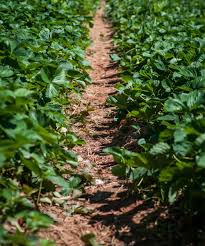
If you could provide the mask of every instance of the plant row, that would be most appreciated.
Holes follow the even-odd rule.
[[[34,235],[39,228],[48,226],[52,222],[51,218],[38,212],[37,208],[42,193],[59,190],[59,195],[67,195],[82,185],[82,180],[75,170],[77,163],[76,156],[70,151],[73,146],[83,143],[69,130],[69,116],[64,114],[64,108],[69,102],[69,93],[74,92],[79,93],[91,81],[86,71],[90,67],[85,58],[85,49],[89,44],[89,26],[92,21],[92,14],[96,6],[96,0],[13,0],[3,0],[0,4],[0,127],[0,245],[54,245],[46,240],[38,240]],[[69,178],[64,179],[64,175]]]
[[[122,83],[117,85],[117,95],[109,97],[109,103],[118,107],[117,120],[126,119],[133,124],[134,131],[138,134],[139,138],[135,145],[137,151],[130,151],[124,148],[114,147],[106,151],[113,154],[118,164],[113,169],[113,173],[133,180],[137,187],[144,188],[149,188],[153,191],[152,195],[158,195],[162,201],[173,203],[181,200],[181,205],[188,211],[196,212],[204,210],[205,186],[205,56],[205,2],[201,0],[190,1],[182,0],[167,1],[163,0],[108,0],[107,14],[113,24],[115,33],[114,38],[117,54],[112,54],[112,59],[120,64],[122,77]]]

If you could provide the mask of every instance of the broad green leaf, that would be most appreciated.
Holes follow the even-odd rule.
[[[62,177],[56,175],[54,176],[48,176],[47,179],[52,182],[52,183],[57,185],[59,186],[68,189],[66,188],[70,188],[69,183],[69,182],[64,180]]]
[[[46,92],[46,96],[49,98],[51,98],[55,97],[60,93],[58,91],[52,83],[50,83],[47,88]]]
[[[134,180],[137,180],[143,177],[147,174],[148,170],[146,168],[142,167],[138,167],[132,170],[131,178]]]
[[[8,66],[0,66],[0,78],[4,78],[11,77],[14,73],[12,69]]]
[[[164,169],[160,172],[159,181],[162,182],[171,182],[173,178],[177,171],[177,168],[175,167],[168,167]]]
[[[168,99],[165,103],[164,105],[165,111],[170,112],[175,112],[183,110],[184,106],[184,104],[178,99],[174,99],[175,98],[171,99]]]
[[[150,151],[150,154],[154,155],[165,154],[169,152],[171,148],[170,147],[167,143],[166,143],[160,142],[162,143],[159,143],[153,146]]]
[[[187,154],[191,152],[192,148],[192,143],[188,141],[184,141],[184,142],[174,144],[173,146],[173,150],[174,150],[176,155],[186,156]]]
[[[175,142],[180,142],[184,141],[187,135],[185,131],[183,129],[179,129],[175,131],[174,134],[174,138]]]
[[[112,174],[116,176],[123,177],[125,177],[126,173],[126,166],[119,165],[115,165],[112,169]]]
[[[116,54],[111,54],[110,56],[112,60],[116,62],[121,60],[121,58]]]
[[[27,89],[23,88],[20,88],[14,91],[15,98],[16,97],[25,97],[26,98],[32,94],[33,94],[33,91],[31,91]]]
[[[96,237],[94,233],[88,233],[84,235],[81,237],[82,240],[85,244],[85,246],[101,246],[97,243],[96,238]]]
[[[39,34],[40,38],[47,41],[48,40],[51,38],[51,33],[49,29],[47,28],[43,28],[40,32]]]
[[[40,74],[40,75],[42,79],[45,83],[50,83],[50,80],[47,74],[46,75],[46,71],[43,69],[41,69]]]
[[[200,156],[196,158],[197,165],[200,167],[205,168],[205,153],[203,152]]]
[[[66,71],[64,69],[60,68],[56,71],[55,77],[53,78],[52,83],[60,85],[64,85],[68,83],[67,79],[66,78]]]
[[[190,93],[189,93],[187,102],[187,106],[190,108],[192,108],[194,106],[200,106],[200,104],[204,102],[204,93],[203,93],[199,91],[194,91]]]
[[[27,160],[24,158],[22,158],[22,161],[25,166],[31,171],[33,172],[40,177],[42,177],[42,173],[43,173],[37,162],[36,162],[32,160],[33,159]]]
[[[177,192],[172,189],[174,188],[170,187],[168,195],[169,203],[172,204],[177,200]]]

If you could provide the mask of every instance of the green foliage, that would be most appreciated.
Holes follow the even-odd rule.
[[[77,186],[72,183],[77,179],[79,187],[81,181],[79,176],[72,177],[67,180],[62,177],[65,172],[64,164],[70,164],[71,170],[66,169],[66,173],[75,173],[74,169],[77,165],[76,157],[70,150],[74,145],[83,143],[68,129],[69,122],[64,112],[64,105],[68,103],[68,96],[71,91],[79,93],[85,85],[91,82],[86,70],[90,67],[85,58],[84,49],[89,45],[88,28],[92,21],[92,14],[98,4],[96,0],[85,1],[81,0],[2,0],[0,4],[0,44],[1,48],[0,55],[0,190],[0,245],[54,245],[50,242],[40,241],[31,234],[42,227],[46,227],[53,221],[48,217],[34,210],[39,200],[40,192],[55,191],[56,186],[62,188],[63,194],[68,194]]]
[[[146,129],[146,134],[142,134],[138,144],[142,149],[135,160],[136,153],[113,149],[108,151],[113,154],[118,164],[114,169],[114,173],[121,176],[133,172],[129,176],[142,186],[153,187],[162,200],[172,203],[183,197],[182,203],[185,208],[197,211],[203,207],[205,195],[205,185],[204,181],[205,173],[205,81],[205,4],[204,0],[188,1],[175,0],[171,1],[159,0],[108,0],[107,13],[114,26],[115,30],[114,41],[117,48],[118,56],[114,55],[113,59],[120,63],[123,82],[117,85],[118,94],[109,99],[110,103],[118,107],[118,120],[125,117],[133,119],[138,124],[134,127],[140,133],[140,126]],[[197,204],[200,198],[201,202]]]

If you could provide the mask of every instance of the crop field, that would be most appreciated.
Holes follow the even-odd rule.
[[[64,195],[70,193],[75,187],[80,186],[81,180],[75,173],[75,168],[77,164],[77,160],[75,156],[70,150],[74,145],[83,143],[68,129],[69,119],[64,113],[64,105],[68,104],[69,93],[73,91],[80,92],[90,80],[86,70],[89,66],[85,59],[84,51],[89,44],[88,27],[92,20],[92,13],[95,1],[48,1],[28,1],[14,1],[10,0],[0,2],[0,43],[1,49],[0,57],[1,61],[0,72],[0,163],[1,170],[0,183],[1,190],[0,195],[0,237],[1,245],[50,245],[45,242],[37,242],[27,236],[25,231],[34,232],[40,228],[48,225],[53,221],[49,217],[41,214],[33,209],[38,206],[41,192],[53,190],[56,185],[60,186]],[[62,178],[65,163],[70,164],[71,168],[65,171],[71,174],[70,179],[66,181]],[[66,129],[66,133],[62,133],[62,129]]]
[[[178,198],[183,196],[183,204],[187,209],[198,210],[196,201],[204,198],[205,150],[205,137],[204,132],[205,116],[204,112],[205,106],[205,36],[204,32],[205,1],[109,1],[108,15],[112,19],[116,33],[114,40],[120,56],[114,56],[115,60],[119,61],[122,71],[123,82],[117,86],[118,95],[110,98],[110,103],[117,106],[119,110],[117,120],[125,117],[134,122],[133,127],[140,133],[142,128],[146,128],[146,134],[141,134],[137,144],[141,151],[135,152],[129,152],[124,149],[113,148],[111,151],[120,165],[114,167],[114,171],[133,180],[137,183],[141,180],[141,185],[150,186],[154,185],[154,191],[158,194],[162,201],[175,202]]]
[[[181,245],[185,246],[205,244],[205,61],[205,0],[199,0],[75,0],[0,0],[0,246],[52,246],[56,245],[85,246]],[[160,210],[165,211],[168,226],[156,227],[162,217]],[[146,226],[142,223],[152,211],[156,213],[155,219]]]

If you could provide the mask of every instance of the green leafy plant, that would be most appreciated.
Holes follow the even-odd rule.
[[[97,1],[93,0],[86,1],[50,0],[12,0],[4,1],[0,2],[0,44],[1,48],[0,55],[0,191],[0,245],[53,245],[53,243],[38,239],[33,234],[40,228],[48,226],[53,220],[37,211],[41,194],[50,191],[55,191],[56,187],[61,187],[61,193],[65,195],[75,190],[74,179],[80,187],[82,181],[76,172],[77,158],[71,151],[72,146],[83,143],[69,129],[69,122],[64,110],[69,101],[69,92],[79,93],[91,81],[86,71],[90,66],[86,60],[84,51],[90,42],[88,35],[92,19],[93,12],[97,6]],[[65,173],[69,175],[68,179],[63,178]],[[65,168],[65,164],[69,164],[70,168]]]
[[[141,187],[154,187],[154,193],[158,195],[162,201],[173,203],[180,200],[183,207],[192,212],[204,211],[205,185],[204,181],[205,173],[205,140],[204,136],[205,122],[205,37],[204,33],[205,29],[204,19],[205,15],[205,2],[201,0],[189,1],[144,0],[140,1],[128,0],[124,1],[114,0],[108,0],[107,15],[113,24],[115,32],[114,39],[117,54],[113,58],[120,64],[123,82],[117,85],[118,94],[109,98],[109,103],[118,107],[117,121],[126,118],[135,122],[134,129],[138,130],[141,139],[136,144],[141,150],[137,154],[117,147],[105,150],[113,155],[118,164],[113,169],[114,173],[131,179]]]

